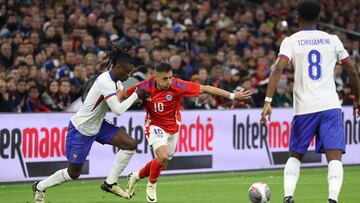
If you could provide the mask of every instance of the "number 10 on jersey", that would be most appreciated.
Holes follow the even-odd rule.
[[[308,69],[309,77],[313,80],[317,80],[321,78],[321,65],[320,67],[321,57],[320,52],[316,50],[311,50],[308,55],[308,60],[309,64]]]
[[[157,112],[163,112],[164,110],[164,104],[161,102],[157,102],[159,103],[154,103],[154,111]]]

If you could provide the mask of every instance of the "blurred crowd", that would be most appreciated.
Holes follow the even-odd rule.
[[[271,64],[276,60],[279,47],[283,38],[297,31],[296,0],[263,1],[259,0],[254,1],[234,0],[223,1],[217,0],[127,0],[0,0],[0,112],[34,112],[67,111],[74,101],[82,100],[97,75],[108,69],[101,62],[107,51],[110,43],[118,43],[134,55],[136,70],[126,84],[128,86],[152,76],[154,64],[160,61],[167,60],[170,64],[176,77],[186,80],[216,86],[232,92],[250,88],[253,94],[252,100],[236,102],[203,94],[198,97],[184,100],[184,109],[262,108]],[[360,4],[358,0],[341,1],[331,0],[321,0],[323,7],[320,21],[356,32],[360,32]],[[293,68],[290,64],[284,72],[273,99],[273,105],[279,107],[292,107]],[[359,37],[332,29],[323,26],[324,30],[338,35],[354,61],[359,63]],[[346,76],[339,64],[335,69],[335,79],[339,95],[344,105],[351,104],[353,99]]]

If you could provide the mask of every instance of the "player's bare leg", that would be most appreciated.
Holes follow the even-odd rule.
[[[110,141],[108,144],[118,147],[120,149],[116,156],[116,158],[107,178],[101,186],[101,189],[107,192],[109,192],[121,197],[125,198],[129,198],[129,195],[117,185],[118,178],[121,173],[127,165],[135,152],[137,145],[133,138],[132,138],[124,131],[120,130]]]
[[[167,163],[169,159],[168,152],[169,152],[168,147],[167,145],[163,145],[159,147],[158,147],[155,152],[157,157],[153,160],[151,164],[150,169],[149,181],[146,188],[147,200],[149,202],[157,202],[156,185],[156,183],[164,166],[168,164]]]
[[[33,184],[34,200],[34,202],[38,203],[42,203],[45,202],[45,192],[47,188],[63,183],[68,181],[77,179],[80,175],[82,167],[82,164],[75,164],[69,163],[68,168],[62,169],[56,172],[52,175],[45,179],[41,181],[39,181]]]
[[[289,155],[289,159],[288,159],[284,169],[284,203],[294,203],[294,198],[293,198],[296,186],[299,176],[300,172],[301,160],[302,160],[304,155],[296,153],[297,152],[290,151]]]
[[[343,166],[341,161],[342,157],[342,151],[340,150],[325,150],[326,157],[328,162],[328,182],[329,192],[328,203],[337,203],[343,180]]]

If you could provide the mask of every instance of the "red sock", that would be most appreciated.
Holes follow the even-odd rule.
[[[149,176],[150,174],[150,169],[152,161],[152,160],[148,162],[139,172],[139,177],[142,179]]]
[[[157,180],[160,175],[161,171],[163,167],[163,165],[156,160],[158,159],[153,159],[151,164],[150,171],[149,181],[153,184],[157,182]]]

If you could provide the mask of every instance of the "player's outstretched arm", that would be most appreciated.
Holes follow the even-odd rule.
[[[112,112],[119,116],[120,115],[129,109],[134,102],[138,99],[138,95],[135,91],[132,95],[125,100],[121,102],[119,102],[117,97],[116,96],[112,96],[106,100],[106,101],[110,108]]]
[[[289,62],[288,59],[279,56],[275,63],[271,66],[272,71],[270,76],[266,94],[265,102],[261,116],[261,122],[266,124],[268,119],[270,122],[272,110],[271,107],[271,101],[277,87],[284,68],[288,65]]]
[[[350,85],[353,93],[354,93],[355,97],[354,106],[354,114],[356,114],[356,110],[359,117],[360,113],[360,81],[359,74],[352,61],[350,60],[346,61],[348,62],[343,62],[342,65],[349,78]]]
[[[231,99],[238,100],[249,99],[251,96],[251,92],[248,90],[243,90],[235,93],[231,93],[225,90],[215,87],[208,85],[200,85],[200,92],[203,92],[208,93],[214,95],[220,96]]]

